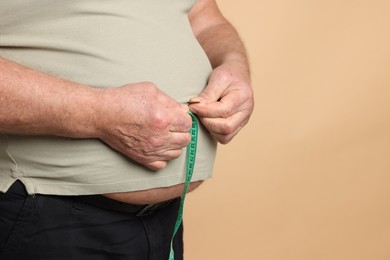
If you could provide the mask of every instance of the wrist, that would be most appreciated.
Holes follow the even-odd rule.
[[[99,136],[100,123],[99,118],[99,112],[101,105],[101,90],[97,88],[86,86],[79,86],[75,90],[69,93],[64,104],[61,115],[57,117],[62,120],[63,123],[59,125],[58,129],[52,129],[55,135],[59,134],[60,135],[73,138],[98,138]]]
[[[231,53],[227,55],[221,60],[221,66],[227,66],[234,69],[235,73],[234,73],[237,77],[239,73],[239,75],[242,80],[250,82],[251,81],[250,76],[251,78],[250,72],[250,68],[249,63],[245,54],[243,53]]]
[[[84,109],[82,120],[79,124],[85,138],[97,138],[101,139],[103,135],[105,125],[109,124],[106,119],[105,112],[107,112],[106,105],[111,102],[108,99],[110,95],[108,92],[110,92],[110,89],[100,88],[95,88],[91,87],[86,95],[84,99],[85,105],[83,105]]]

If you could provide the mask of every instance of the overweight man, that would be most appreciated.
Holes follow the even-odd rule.
[[[168,259],[172,247],[175,259],[183,259],[182,225],[172,239],[186,177],[186,151],[191,139],[190,129],[192,125],[191,112],[197,116],[199,127],[195,165],[192,179],[188,190],[192,191],[212,176],[217,143],[227,144],[249,120],[254,104],[247,59],[244,47],[236,31],[220,12],[215,0],[60,0],[14,0],[0,2],[0,260],[48,260],[75,259],[79,260]]]

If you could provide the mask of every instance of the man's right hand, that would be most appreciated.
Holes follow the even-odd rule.
[[[157,170],[165,168],[168,161],[178,158],[181,154],[182,148],[187,146],[191,140],[191,136],[189,132],[192,123],[191,118],[188,113],[188,106],[179,103],[174,100],[158,89],[153,83],[144,82],[142,83],[131,84],[116,88],[101,89],[101,94],[95,120],[98,137],[112,148],[127,156],[137,162],[153,170]]]

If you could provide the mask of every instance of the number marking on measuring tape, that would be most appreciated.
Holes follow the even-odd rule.
[[[191,181],[195,164],[197,146],[198,132],[198,123],[195,115],[190,112],[189,113],[192,119],[192,126],[190,132],[192,138],[190,143],[187,148],[187,152],[186,175],[184,189],[181,197],[178,215],[175,225],[174,230],[171,241],[171,247],[170,251],[169,260],[174,260],[173,240],[182,222],[183,215],[184,203],[188,188]]]

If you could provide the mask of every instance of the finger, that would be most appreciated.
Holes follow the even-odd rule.
[[[232,115],[237,112],[240,108],[243,102],[240,92],[236,90],[232,90],[221,97],[220,100],[216,102],[204,101],[199,102],[190,104],[190,111],[200,116],[204,117],[219,118],[219,117],[226,118]]]
[[[175,132],[171,133],[170,137],[166,140],[166,145],[165,145],[168,149],[166,150],[175,149],[180,149],[186,147],[191,141],[191,135],[188,130],[187,132],[183,133]]]
[[[193,101],[214,101],[214,102],[219,100],[223,93],[231,83],[231,81],[226,77],[221,76],[217,73],[212,73],[205,88],[203,90],[198,97],[190,100]]]
[[[210,132],[214,134],[225,135],[230,135],[235,134],[248,122],[249,118],[245,117],[242,113],[237,113],[227,118],[200,118],[200,119],[202,123],[209,131]]]
[[[212,133],[213,138],[218,142],[222,144],[227,144],[237,135],[241,128],[239,129],[235,132],[233,134],[227,135],[215,133]]]
[[[223,118],[201,118],[201,120],[203,124],[210,132],[215,133],[227,135],[233,133],[237,126],[232,124],[234,123],[231,120]]]
[[[171,136],[173,137],[169,137],[165,140],[159,140],[162,144],[152,149],[141,152],[143,158],[146,158],[147,162],[158,160],[170,160],[178,158],[181,154],[182,149],[187,146],[191,141],[192,137],[190,133],[172,133]],[[157,142],[156,140],[152,142]]]
[[[167,165],[167,162],[165,161],[156,161],[149,163],[145,164],[146,167],[152,170],[160,170],[164,169]]]
[[[146,163],[149,163],[155,161],[168,161],[176,159],[182,154],[182,149],[170,149],[172,150],[159,151],[158,154],[150,155],[147,156],[147,160]]]
[[[152,156],[148,157],[146,161],[139,162],[149,168],[156,170],[162,169],[165,168],[169,160],[170,161],[176,159],[182,154],[182,149],[175,149],[177,150],[172,150],[166,151],[162,153],[158,156]]]
[[[173,120],[171,126],[169,127],[169,131],[173,132],[182,133],[188,133],[192,126],[192,119],[190,115],[188,114],[188,110],[184,113],[181,112],[174,115],[172,115]]]
[[[209,130],[210,134],[212,135],[215,140],[222,144],[226,144],[232,140],[239,132],[242,128],[242,126],[239,126],[228,133],[226,133],[226,131],[219,130],[221,129],[217,127],[213,127],[214,126],[210,125],[209,128],[214,129],[220,129],[216,131],[212,130]],[[213,120],[212,118],[211,120]],[[206,122],[205,124],[207,124]]]
[[[189,108],[188,104],[180,104],[180,106],[184,111],[184,112],[188,113],[189,109]]]
[[[221,102],[211,102],[211,103],[206,101],[206,102],[197,103],[192,105],[190,105],[190,111],[194,113],[201,117],[214,118],[226,118],[232,114],[233,112],[233,106],[228,103],[230,102],[219,101]]]

